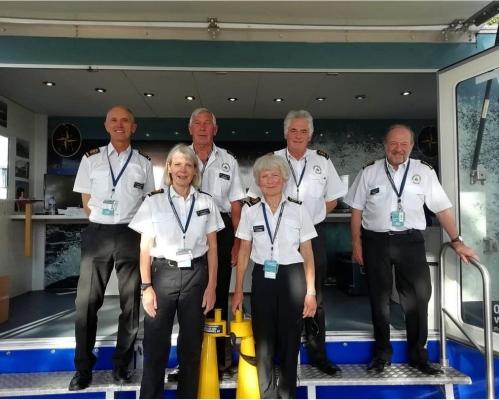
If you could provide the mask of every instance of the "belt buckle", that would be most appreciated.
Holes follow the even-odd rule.
[[[167,262],[168,266],[171,267],[177,267],[177,265],[176,261],[168,259]]]

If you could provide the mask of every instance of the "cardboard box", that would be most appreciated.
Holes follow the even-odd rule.
[[[10,276],[0,276],[0,324],[8,320],[9,308],[9,298],[10,280]]]

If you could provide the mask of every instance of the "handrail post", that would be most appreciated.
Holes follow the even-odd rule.
[[[484,340],[487,394],[488,399],[495,399],[494,375],[492,329],[492,308],[490,294],[490,276],[486,267],[473,258],[470,258],[470,263],[479,270],[482,278],[483,292],[483,300]],[[447,351],[446,346],[445,307],[445,271],[446,267],[445,258],[446,251],[451,245],[448,241],[442,245],[440,256],[440,274],[439,278],[440,298],[440,352],[442,365],[448,366]]]

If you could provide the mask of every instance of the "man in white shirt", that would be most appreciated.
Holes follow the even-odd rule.
[[[76,301],[75,340],[76,338],[75,361],[76,373],[69,385],[69,390],[82,390],[90,385],[92,378],[92,371],[96,358],[92,351],[95,344],[97,325],[97,312],[103,304],[105,290],[111,273],[115,267],[118,279],[121,312],[119,319],[116,350],[113,356],[113,379],[118,382],[130,381],[131,372],[127,369],[133,355],[133,348],[139,325],[140,285],[139,263],[140,235],[127,227],[147,193],[155,189],[151,161],[148,157],[131,148],[131,138],[136,129],[134,117],[131,111],[123,106],[115,106],[108,111],[104,125],[110,137],[110,144],[89,151],[82,158],[76,178],[73,190],[82,194],[83,206],[89,218],[89,225],[81,232],[81,262]]]
[[[466,263],[469,257],[476,257],[475,251],[465,245],[456,228],[451,210],[452,205],[444,192],[432,167],[423,161],[409,158],[414,142],[414,134],[408,126],[394,125],[387,132],[384,143],[386,157],[364,167],[359,173],[345,198],[345,202],[352,207],[351,231],[352,235],[353,259],[356,263],[366,266],[369,288],[375,342],[373,358],[367,369],[380,373],[391,363],[392,352],[389,323],[390,314],[389,305],[393,282],[392,267],[395,272],[395,279],[405,317],[409,352],[409,365],[428,375],[435,375],[441,372],[440,368],[429,363],[426,349],[428,308],[432,288],[422,232],[427,226],[423,208],[424,203],[435,213],[440,223],[451,239],[453,248]]]

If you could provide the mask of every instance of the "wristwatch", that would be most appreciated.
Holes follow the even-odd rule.
[[[458,236],[452,239],[451,238],[451,243],[455,243],[459,242],[463,243],[464,242],[463,238],[459,235]]]
[[[143,283],[140,285],[141,291],[143,291],[147,289],[147,288],[152,287],[152,283]]]

